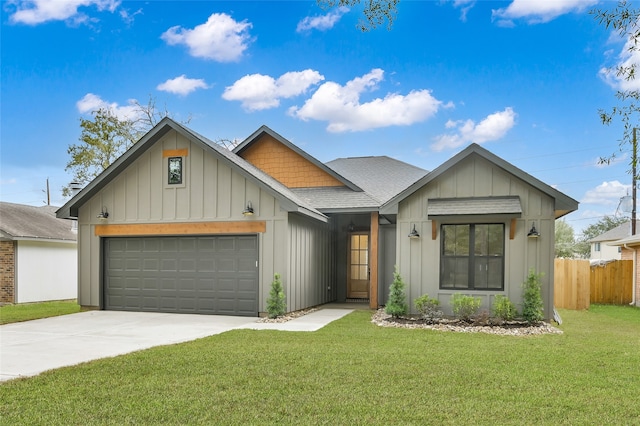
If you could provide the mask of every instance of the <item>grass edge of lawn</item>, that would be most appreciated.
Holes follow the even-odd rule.
[[[75,299],[67,300],[40,302],[35,302],[5,305],[0,307],[0,325],[8,324],[33,320],[71,314],[80,312],[84,309],[79,305]]]

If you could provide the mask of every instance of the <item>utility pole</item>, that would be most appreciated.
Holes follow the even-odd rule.
[[[632,169],[632,206],[631,229],[631,233],[633,237],[636,233],[636,186],[637,176],[636,172],[637,166],[637,145],[636,132],[637,128],[633,127],[633,146]]]
[[[49,182],[49,178],[47,178],[46,181],[46,191],[43,190],[43,192],[46,192],[47,198],[46,205],[49,206],[50,206],[50,191]]]

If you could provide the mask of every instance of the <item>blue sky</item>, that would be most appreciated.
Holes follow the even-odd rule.
[[[624,42],[596,22],[588,12],[593,7],[614,7],[615,2],[591,0],[502,1],[401,1],[391,31],[384,26],[364,33],[355,28],[363,15],[360,7],[324,10],[313,1],[234,1],[9,0],[2,3],[1,42],[1,105],[0,200],[42,206],[47,177],[50,181],[52,205],[64,204],[60,189],[72,179],[64,170],[68,159],[67,146],[78,142],[80,117],[90,117],[93,109],[105,107],[124,117],[133,114],[132,102],[146,104],[151,96],[178,121],[190,119],[188,126],[211,139],[243,139],[265,124],[322,161],[351,156],[387,155],[431,171],[473,141],[582,203],[579,210],[565,218],[577,232],[607,214],[615,214],[620,198],[630,190],[629,153],[619,152],[620,124],[605,126],[599,122],[598,110],[616,105],[615,91],[622,83],[601,71],[629,58],[624,54]],[[607,167],[597,164],[598,157],[617,152],[619,160]]]

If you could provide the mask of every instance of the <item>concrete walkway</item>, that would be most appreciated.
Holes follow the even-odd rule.
[[[353,309],[322,309],[284,323],[258,323],[257,318],[228,316],[106,311],[91,311],[0,326],[0,381],[36,375],[48,370],[108,357],[112,357],[158,346],[185,342],[237,329],[301,331],[315,331],[353,311]]]

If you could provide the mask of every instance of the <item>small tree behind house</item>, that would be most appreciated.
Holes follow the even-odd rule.
[[[396,265],[394,273],[394,280],[391,285],[390,288],[389,298],[385,308],[385,312],[395,318],[406,315],[408,311],[408,306],[406,301],[405,284],[400,274]]]
[[[281,281],[280,273],[275,273],[267,301],[267,309],[268,317],[273,319],[283,315],[286,311],[286,298]]]

